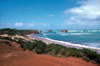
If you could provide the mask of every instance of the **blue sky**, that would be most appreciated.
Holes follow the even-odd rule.
[[[100,0],[0,0],[0,28],[8,28],[25,29],[100,29]]]

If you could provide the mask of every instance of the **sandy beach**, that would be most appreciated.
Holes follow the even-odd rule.
[[[40,40],[46,43],[47,45],[51,43],[59,44],[67,47],[73,47],[78,49],[87,48],[97,52],[100,54],[100,48],[87,46],[78,44],[74,44],[67,42],[59,41],[46,38],[39,37],[34,34],[29,34],[31,35],[26,35],[31,39],[35,39],[33,40],[37,39],[35,40]]]

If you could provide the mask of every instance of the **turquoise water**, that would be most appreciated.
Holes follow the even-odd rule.
[[[54,30],[51,32],[47,32],[47,30],[44,31],[43,29],[43,32],[39,34],[37,34],[37,36],[45,38],[54,39],[52,40],[57,40],[61,41],[68,42],[76,44],[86,45],[87,46],[96,47],[100,48],[100,30],[87,30],[89,31],[85,30],[68,30],[68,32],[66,33],[60,33],[60,30]]]

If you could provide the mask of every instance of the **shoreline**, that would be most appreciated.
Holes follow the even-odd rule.
[[[86,48],[91,50],[94,51],[98,52],[100,55],[100,48],[87,46],[85,45],[76,44],[72,44],[68,42],[66,42],[55,40],[50,39],[46,38],[38,37],[37,35],[33,34],[28,34],[30,35],[26,35],[31,39],[38,40],[40,40],[46,43],[47,45],[51,43],[59,44],[64,46],[69,47],[80,49]]]

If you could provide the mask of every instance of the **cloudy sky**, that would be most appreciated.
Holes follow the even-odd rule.
[[[100,29],[100,0],[0,0],[0,29],[3,28],[9,28],[26,29]]]

